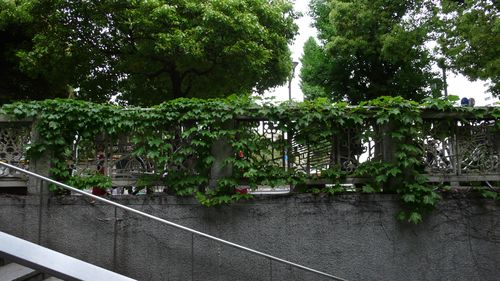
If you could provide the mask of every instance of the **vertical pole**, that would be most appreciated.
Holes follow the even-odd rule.
[[[226,163],[226,159],[234,157],[234,152],[229,139],[225,136],[213,141],[211,148],[211,154],[214,158],[210,172],[209,188],[215,188],[219,179],[231,177],[233,170],[231,165]],[[235,125],[232,119],[221,123],[220,122],[221,129],[227,130],[230,129],[234,129]]]
[[[290,169],[293,163],[292,155],[293,153],[293,134],[291,128],[290,123],[288,123],[287,138],[287,143],[288,147],[287,148],[287,169]]]
[[[269,259],[270,273],[270,280],[272,281],[273,279],[273,272],[272,263],[272,259]]]
[[[274,137],[274,123],[272,126],[273,126],[270,130],[271,134],[271,156],[273,160],[274,163],[275,155],[275,149],[274,142],[275,144]],[[268,122],[269,126],[271,126],[271,123],[272,122]]]
[[[452,154],[454,154],[453,158],[450,157],[450,160],[453,166],[454,171],[454,175],[458,175],[457,176],[461,175],[462,165],[462,158],[460,149],[459,144],[458,146],[460,136],[458,134],[459,125],[458,122],[455,122],[455,127],[450,140],[451,144],[450,146],[452,150]],[[450,182],[451,187],[452,186],[458,186],[461,184],[458,182]]]
[[[307,151],[306,158],[307,156],[306,163],[306,171],[307,175],[310,175],[311,170],[310,167],[310,163],[311,165],[310,160],[311,157],[310,148],[311,150],[309,141],[308,139],[307,146]]]
[[[293,152],[292,132],[289,128],[287,135],[288,139],[288,147],[286,151],[285,150],[286,156],[286,169],[288,170],[290,169],[292,164],[291,162],[292,158],[290,157]],[[292,63],[292,72],[289,78],[288,84],[289,96],[289,100],[291,103],[292,99],[292,80],[295,74],[295,69],[298,64],[298,62],[294,61]],[[293,187],[294,186],[290,185],[290,192],[292,192]]]
[[[288,154],[288,150],[286,142],[287,142],[285,134],[283,133],[283,142],[284,147],[282,159],[282,166],[285,170],[285,171],[287,170]]]
[[[191,281],[194,281],[194,233],[191,233]]]
[[[117,223],[118,225],[117,212],[117,208],[115,205],[114,210],[114,217],[113,236],[113,270],[116,271],[117,269],[117,234],[118,228]]]
[[[295,69],[298,64],[298,62],[294,62],[296,61],[292,62],[292,72],[289,78],[288,84],[289,96],[289,101],[293,100],[292,99],[292,89],[291,91],[292,85],[292,79],[294,78],[295,70]]]
[[[329,157],[329,160],[328,167],[331,168],[334,166],[335,160],[335,137],[332,135],[330,139]]]
[[[286,161],[284,162],[286,171],[290,171],[291,167],[292,167],[293,155],[293,145],[292,140],[293,136],[291,128],[290,122],[287,122],[287,128],[285,144],[285,155]],[[291,183],[289,183],[289,191],[291,194],[294,190],[294,185]]]
[[[43,185],[44,187],[44,181],[40,179],[39,181],[38,179],[39,185],[39,199],[38,226],[38,234],[37,241],[39,245],[41,245],[42,233],[42,220],[43,200],[43,196],[44,190]]]
[[[456,158],[456,175],[461,175],[462,173],[462,163],[463,155],[461,155],[461,153],[459,143],[459,137],[457,137],[457,134],[454,134],[453,139],[453,146],[455,150]],[[457,127],[458,129],[458,126]]]
[[[220,280],[221,279],[220,276],[221,258],[221,246],[218,242],[217,244],[217,248],[218,246],[217,251],[217,280]]]
[[[448,96],[447,83],[446,71],[446,67],[443,63],[442,68],[442,70],[444,91],[444,97],[447,97]]]

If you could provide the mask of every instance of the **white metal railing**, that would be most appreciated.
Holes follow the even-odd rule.
[[[33,269],[47,273],[55,277],[70,281],[71,280],[96,280],[119,281],[135,281],[135,279],[130,278],[91,264],[49,249],[30,242],[2,232],[0,232],[0,256],[9,260],[23,265]],[[0,275],[0,280],[4,280]]]

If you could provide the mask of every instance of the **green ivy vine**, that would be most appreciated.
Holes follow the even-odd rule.
[[[323,193],[333,195],[347,191],[341,184],[347,177],[366,178],[364,182],[356,187],[362,193],[390,192],[399,194],[403,205],[397,218],[413,223],[421,222],[424,214],[433,209],[441,197],[438,187],[428,183],[421,164],[424,152],[419,144],[424,136],[425,123],[421,115],[429,110],[446,113],[455,113],[472,119],[490,116],[494,119],[500,118],[500,108],[469,108],[452,106],[457,98],[439,99],[429,98],[420,103],[397,97],[383,97],[351,107],[346,103],[331,103],[324,99],[299,103],[289,102],[275,105],[265,100],[232,96],[224,99],[179,99],[166,102],[151,108],[125,107],[107,104],[98,104],[75,100],[50,100],[3,105],[0,112],[18,119],[34,118],[38,137],[29,149],[29,157],[36,158],[46,153],[52,155],[50,172],[52,177],[80,188],[95,186],[106,188],[111,186],[110,178],[91,172],[78,176],[73,176],[67,160],[72,158],[72,147],[76,142],[83,147],[93,147],[95,139],[106,139],[116,141],[126,135],[133,146],[133,156],[151,160],[154,165],[151,172],[140,177],[136,185],[145,188],[160,184],[168,187],[168,192],[180,196],[194,196],[205,206],[216,206],[250,198],[250,194],[239,192],[238,187],[242,182],[251,189],[261,185],[276,186],[290,184],[297,186],[297,190],[318,194]],[[351,172],[334,166],[327,169],[311,167],[322,172],[309,175],[292,168],[284,169],[273,163],[273,151],[282,151],[289,146],[281,134],[273,141],[255,134],[259,120],[272,120],[276,130],[292,134],[296,143],[312,146],[321,145],[321,141],[343,132],[344,128],[386,128],[361,131],[362,139],[385,138],[393,141],[395,153],[393,159],[375,159],[363,163]],[[213,143],[221,139],[225,140],[234,153],[224,160],[224,165],[232,167],[232,177],[220,179],[213,188],[205,188],[210,182],[210,171],[215,160],[211,150]],[[446,130],[456,117],[443,115],[441,134],[451,133]],[[326,186],[307,186],[308,181],[327,180],[333,184]],[[499,199],[498,194],[488,189],[480,189],[484,197]],[[94,147],[85,152],[94,157],[99,149]],[[496,130],[500,128],[496,121]]]

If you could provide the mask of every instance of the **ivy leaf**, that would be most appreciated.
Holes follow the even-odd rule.
[[[376,191],[371,185],[367,184],[363,186],[362,191],[365,193],[375,193]]]
[[[415,195],[413,194],[404,194],[402,198],[404,202],[411,203],[415,202],[416,200]]]
[[[252,168],[250,169],[242,175],[245,177],[248,178],[256,177],[254,176],[258,175],[259,171],[255,169]]]
[[[494,192],[495,191],[486,190],[482,190],[481,193],[483,197],[496,200],[497,199],[499,199],[499,197],[498,193]]]
[[[398,132],[391,132],[391,137],[398,140],[402,140],[404,137],[404,135]]]
[[[422,217],[420,213],[416,212],[411,212],[409,218],[408,217],[408,222],[415,224],[418,224],[422,222]]]
[[[204,158],[203,161],[206,165],[210,165],[214,162],[215,158],[212,156],[208,156]]]
[[[378,118],[377,117],[376,123],[380,125],[380,124],[384,124],[389,122],[389,120],[388,116],[383,116]]]
[[[405,221],[407,217],[407,215],[405,211],[400,211],[399,213],[398,211],[397,219],[401,221]]]
[[[59,123],[54,121],[50,121],[48,125],[50,127],[48,128],[55,129],[59,128]]]
[[[400,110],[397,108],[393,108],[389,109],[389,114],[392,115],[398,115],[400,114]]]
[[[159,138],[154,138],[156,139],[152,139],[148,140],[148,145],[152,146],[153,147],[159,147],[162,143],[163,141]]]
[[[425,195],[423,198],[423,203],[427,205],[432,205],[432,206],[434,205],[437,198],[435,196],[431,195]]]
[[[402,172],[401,171],[399,168],[393,168],[391,169],[386,173],[394,177]]]
[[[158,151],[149,151],[146,156],[146,157],[154,159],[158,158],[160,156],[160,152]]]

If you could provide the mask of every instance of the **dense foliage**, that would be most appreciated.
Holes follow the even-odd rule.
[[[0,77],[2,83],[12,84],[21,79],[22,85],[9,89],[9,95],[34,92],[29,98],[38,98],[41,93],[58,93],[96,102],[109,101],[112,96],[125,103],[139,105],[153,105],[169,99],[183,97],[219,97],[228,93],[246,94],[282,84],[286,81],[292,66],[288,45],[294,38],[297,28],[292,4],[286,0],[237,0],[113,1],[20,0],[20,1],[0,1],[0,41],[9,43],[2,46],[1,71],[11,75]],[[37,84],[45,88],[37,89]]]
[[[496,96],[500,96],[500,4],[498,1],[486,0],[471,0],[459,1],[447,0],[442,2],[442,8],[440,12],[439,17],[436,21],[439,32],[438,40],[442,53],[447,59],[447,64],[450,68],[463,74],[473,80],[479,79],[484,80],[491,79],[490,92]]]
[[[422,12],[425,8],[420,1],[350,0],[314,0],[310,4],[321,41],[319,46],[314,46],[314,42],[308,41],[305,47],[302,62],[305,67],[301,74],[303,88],[306,96],[316,97],[318,88],[328,98],[335,101],[346,100],[352,103],[368,100],[384,95],[401,96],[407,99],[418,101],[432,93],[430,86],[436,82],[436,74],[431,71],[431,53],[423,46],[428,38],[429,27],[422,18]]]
[[[335,77],[331,75],[333,71],[334,63],[331,57],[327,53],[324,47],[319,45],[313,37],[311,37],[305,42],[303,50],[304,56],[301,58],[302,66],[300,73],[301,80],[300,85],[301,89],[304,95],[304,100],[313,100],[319,98],[328,98],[331,100],[338,100],[343,98],[341,97],[335,97],[329,93],[331,93],[332,84]]]
[[[15,1],[0,1],[0,101],[0,105],[11,102],[21,100],[37,100],[49,98],[63,97],[67,96],[66,88],[62,85],[56,85],[41,75],[24,72],[20,67],[21,59],[17,56],[17,52],[22,48],[32,48],[34,44],[32,40],[35,32],[33,27],[27,20],[28,16],[21,7],[16,7]]]
[[[417,101],[425,97],[438,94],[443,85],[438,74],[430,68],[436,64],[447,69],[462,73],[472,80],[490,80],[492,93],[498,95],[500,39],[499,24],[499,5],[496,1],[485,0],[445,1],[423,0],[390,1],[382,0],[371,1],[365,0],[312,0],[310,5],[315,26],[318,30],[319,43],[311,39],[304,45],[304,55],[301,60],[304,67],[301,72],[302,86],[306,98],[326,97],[333,101],[346,100],[354,103],[375,98],[383,95],[398,96]]]
[[[421,115],[423,110],[430,109],[439,111],[464,112],[481,119],[486,113],[499,119],[500,109],[452,108],[452,101],[428,99],[420,103],[399,98],[383,97],[354,106],[349,106],[345,103],[331,103],[324,99],[299,103],[286,103],[276,106],[264,103],[260,105],[254,100],[231,97],[226,99],[180,99],[166,102],[152,108],[122,107],[71,100],[48,100],[41,102],[17,103],[3,106],[0,113],[7,114],[20,118],[35,117],[40,138],[29,149],[32,158],[49,151],[52,155],[51,172],[55,178],[81,186],[100,182],[109,187],[109,181],[94,174],[80,180],[71,177],[68,163],[74,145],[94,147],[96,153],[95,140],[104,137],[113,144],[125,136],[132,142],[134,155],[150,160],[155,165],[138,184],[145,186],[158,184],[167,185],[169,192],[182,196],[195,195],[205,205],[218,205],[251,196],[237,191],[236,187],[243,182],[248,186],[293,184],[301,187],[308,180],[325,179],[333,183],[334,187],[314,188],[304,188],[306,192],[333,194],[346,191],[339,185],[347,176],[367,178],[369,180],[358,187],[361,192],[392,192],[400,194],[404,208],[399,217],[415,223],[421,221],[423,213],[433,208],[440,197],[438,189],[426,182],[421,165],[424,153],[419,143],[423,139],[424,125]],[[364,138],[377,138],[377,132],[372,129],[378,126],[391,126],[391,130],[383,134],[395,141],[394,160],[372,159],[351,172],[339,167],[331,167],[311,176],[293,168],[284,169],[270,161],[271,150],[283,150],[285,144],[273,141],[253,131],[260,125],[254,121],[263,119],[273,121],[277,128],[285,132],[296,132],[293,139],[298,143],[307,143],[313,145],[317,140],[341,134],[344,127],[359,128]],[[210,170],[215,159],[211,149],[215,141],[225,139],[233,152],[223,163],[233,168],[232,176],[219,179],[214,188],[206,190],[210,177]],[[452,127],[444,126],[444,135],[451,134]],[[234,120],[247,120],[241,121],[235,127]],[[487,194],[496,197],[496,193]]]

